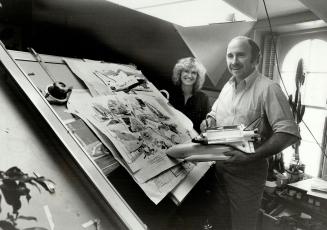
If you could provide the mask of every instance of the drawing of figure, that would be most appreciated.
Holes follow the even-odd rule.
[[[159,119],[152,114],[141,114],[143,115],[139,115],[139,119],[146,125],[149,123],[147,122],[148,120],[154,122],[158,123],[159,121]]]
[[[109,99],[107,102],[107,106],[110,112],[115,115],[129,115],[132,113],[128,110],[127,106],[122,103],[118,100]]]
[[[144,159],[153,155],[154,155],[155,151],[155,149],[150,147],[150,146],[147,145],[143,142],[140,146],[138,150],[138,151],[144,155],[143,157]]]
[[[130,132],[134,133],[135,132],[139,132],[145,129],[144,128],[144,127],[142,123],[135,118],[133,117],[123,117],[120,119],[122,119],[130,131]]]
[[[157,140],[156,138],[155,143],[155,144],[157,147],[158,148],[162,150],[165,150],[169,148],[170,147],[172,147],[168,145],[162,140]]]
[[[96,103],[93,103],[92,106],[93,110],[94,108],[95,113],[94,117],[99,121],[103,121],[108,120],[111,118],[112,118],[110,111],[106,108],[100,104]]]
[[[162,122],[158,127],[159,131],[162,130],[168,131],[169,130],[177,134],[179,133],[177,129],[177,125],[173,123],[170,123],[172,124]]]
[[[169,117],[162,113],[160,110],[149,103],[145,102],[146,105],[153,114],[157,116],[160,120],[169,120]]]

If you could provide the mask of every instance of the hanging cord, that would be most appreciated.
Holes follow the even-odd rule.
[[[282,77],[281,74],[280,68],[279,65],[277,50],[276,41],[275,43],[274,35],[272,29],[272,27],[269,14],[268,13],[266,5],[265,0],[263,0],[264,7],[268,22],[271,35],[272,41],[273,46],[275,50],[275,54],[277,70],[284,89],[288,97],[289,94],[288,93]]]
[[[282,77],[279,65],[278,57],[275,40],[274,37],[272,28],[269,14],[268,13],[266,5],[265,0],[262,0],[264,5],[265,11],[267,18],[269,26],[270,32],[272,38],[272,42],[275,50],[276,66],[277,66],[278,75],[282,83],[284,89],[286,93],[287,97],[289,97],[289,95],[288,93]],[[325,152],[323,148],[319,143],[308,126],[307,125],[303,119],[302,121],[303,123],[305,127],[306,127],[310,134],[313,138],[315,142],[322,152],[325,158],[327,158],[327,154]]]

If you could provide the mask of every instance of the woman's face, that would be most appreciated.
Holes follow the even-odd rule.
[[[197,70],[194,68],[192,68],[188,70],[183,70],[181,73],[181,81],[182,85],[193,85],[196,81],[198,74]]]

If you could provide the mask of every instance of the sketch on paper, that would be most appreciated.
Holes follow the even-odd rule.
[[[105,63],[97,61],[93,61],[89,60],[84,62],[75,59],[65,58],[64,60],[74,74],[83,81],[89,90],[92,96],[106,95],[111,94],[116,90],[122,89],[137,83],[139,79],[145,79],[145,78],[141,71],[137,70],[134,66],[128,65],[124,65],[112,63]],[[152,94],[157,90],[151,83],[147,81],[146,84],[140,85],[135,88],[136,91],[141,91],[145,93],[147,92]]]
[[[159,99],[143,95],[116,93],[115,95],[111,95],[89,98],[89,100],[82,100],[70,101],[70,104],[74,103],[75,111],[90,122],[106,136],[108,137],[115,146],[129,168],[140,182],[144,182],[179,163],[179,162],[171,159],[166,155],[165,150],[176,144],[185,142],[191,139],[190,132],[186,129],[174,119],[168,105],[164,107],[165,103],[159,103]]]
[[[84,90],[74,90],[67,104],[68,110],[83,119],[113,155],[118,162],[124,167],[152,201],[157,204],[185,178],[195,167],[194,163],[184,162],[169,158],[165,151],[176,144],[183,143],[190,140],[195,136],[192,124],[167,103],[168,101],[151,82],[147,81],[140,71],[130,66],[92,61],[80,61],[72,59],[64,60],[70,68],[88,87],[89,93]],[[145,84],[136,84],[142,79]],[[124,88],[131,89],[126,92]]]
[[[147,196],[156,204],[157,204],[183,180],[184,180],[187,175],[195,168],[195,164],[188,162],[182,162],[150,179],[143,183],[138,183],[138,184]],[[132,173],[127,166],[125,161],[122,158],[115,147],[113,147],[112,142],[106,138],[102,138],[106,136],[85,119],[88,124],[87,124],[93,131],[101,141],[104,145],[108,147],[115,158],[129,173],[136,182],[139,182],[137,173]],[[72,97],[73,98],[77,97],[84,100],[85,98],[85,93],[79,93],[73,92]],[[90,95],[87,92],[86,95]]]

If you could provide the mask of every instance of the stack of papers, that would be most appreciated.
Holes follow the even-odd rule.
[[[299,181],[294,183],[288,184],[290,187],[302,190],[307,192],[307,196],[308,195],[325,199],[327,199],[327,181],[320,178],[309,178],[311,179],[307,179]]]
[[[99,140],[94,134],[86,125],[80,118],[76,120],[67,120],[66,125],[72,133],[77,139],[78,141],[84,148],[89,155],[97,164],[104,174],[107,175],[114,170],[119,166],[119,164],[105,145],[101,142]]]
[[[153,202],[157,204],[183,180],[194,168],[195,164],[171,158],[165,152],[175,145],[191,141],[196,136],[196,132],[178,118],[182,115],[169,105],[167,100],[139,71],[128,66],[121,66],[117,64],[103,63],[92,61],[85,62],[72,59],[65,59],[67,64],[80,79],[84,81],[89,90],[73,90],[67,105],[69,112],[79,117],[88,125],[101,141],[110,151],[114,157],[128,172]],[[144,84],[134,84],[143,79]],[[128,88],[128,91],[118,90]]]
[[[314,190],[319,192],[323,192],[327,193],[327,181],[321,180],[323,179],[317,179],[317,178],[312,182],[311,186],[311,190]]]

